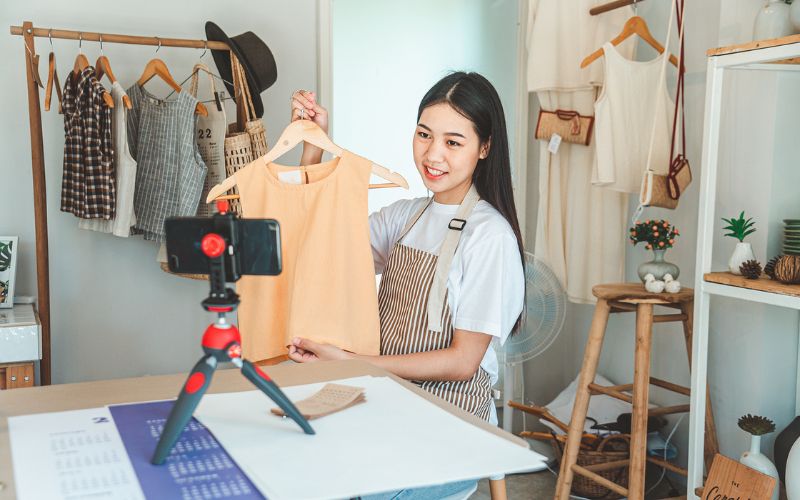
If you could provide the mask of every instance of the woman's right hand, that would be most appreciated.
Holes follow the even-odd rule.
[[[328,130],[328,114],[327,110],[316,102],[316,96],[314,92],[302,90],[298,90],[293,93],[291,99],[291,122],[301,119],[309,119],[316,124],[327,134]],[[304,143],[303,150],[300,161],[300,165],[308,165],[321,163],[323,150],[309,143]]]
[[[299,90],[292,93],[291,109],[291,121],[293,122],[299,119],[310,119],[322,129],[326,134],[328,131],[328,111],[316,101],[316,94],[311,91]]]

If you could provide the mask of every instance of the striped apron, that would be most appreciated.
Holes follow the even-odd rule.
[[[400,235],[391,252],[380,283],[379,298],[381,355],[401,355],[447,348],[451,344],[453,335],[452,317],[447,298],[447,279],[451,262],[462,231],[468,217],[478,200],[477,192],[473,186],[463,201],[455,218],[451,220],[448,233],[438,256],[400,243],[430,204],[430,201],[414,214]],[[490,377],[484,368],[480,367],[470,380],[462,381],[412,381],[416,385],[482,419],[489,420],[492,401]]]

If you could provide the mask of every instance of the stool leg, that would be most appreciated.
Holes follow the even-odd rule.
[[[555,499],[560,500],[568,500],[570,493],[573,476],[572,466],[576,463],[583,431],[590,398],[590,393],[588,385],[594,381],[600,356],[601,349],[611,307],[605,299],[598,299],[595,309],[585,350],[583,362],[577,386],[577,390],[569,427],[568,436],[561,462],[560,472],[558,478]]]
[[[632,418],[628,496],[630,500],[644,500],[648,409],[650,365],[653,316],[653,304],[638,304],[636,315],[636,328]]]
[[[489,480],[490,490],[490,496],[491,500],[507,500],[507,495],[505,478],[495,480],[491,479]]]
[[[719,453],[719,449],[710,396],[710,392],[707,384],[706,393],[706,411],[705,422],[704,445],[704,460],[706,473],[709,472],[715,455]],[[687,350],[689,367],[691,371],[692,359],[693,313],[693,301],[689,301],[682,304],[681,308],[683,313],[687,318],[683,323],[684,334]]]

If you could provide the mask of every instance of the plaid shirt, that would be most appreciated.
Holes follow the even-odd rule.
[[[64,159],[61,200],[61,210],[85,219],[113,219],[115,215],[115,179],[113,159],[114,155],[112,136],[112,113],[103,100],[102,95],[105,90],[96,77],[94,68],[90,66],[77,75],[71,72],[66,80],[63,96],[63,104],[65,135]]]

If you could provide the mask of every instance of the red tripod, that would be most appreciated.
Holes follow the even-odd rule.
[[[201,303],[204,309],[218,314],[217,321],[209,326],[204,333],[201,344],[205,354],[194,366],[171,411],[160,438],[151,462],[157,465],[163,464],[210,384],[214,372],[220,362],[231,362],[241,369],[242,374],[271,399],[308,434],[315,433],[308,422],[270,377],[255,365],[241,356],[241,338],[236,326],[226,321],[226,314],[234,311],[239,303],[239,296],[231,289],[226,287],[225,262],[226,255],[233,256],[235,249],[230,240],[217,233],[209,233],[204,236],[201,243],[202,252],[209,258],[210,295]],[[228,202],[217,202],[218,213],[213,216],[224,234],[233,227],[234,214],[228,213]]]

